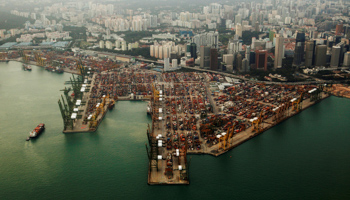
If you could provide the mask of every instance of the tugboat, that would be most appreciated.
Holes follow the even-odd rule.
[[[147,108],[147,115],[151,115],[152,114],[151,109],[151,102],[149,102]]]
[[[24,71],[31,71],[32,70],[31,66],[25,64],[21,65],[23,66]]]
[[[35,138],[39,136],[45,129],[45,125],[44,123],[40,123],[35,129],[30,132],[29,138]]]
[[[115,101],[113,100],[109,103],[108,108],[110,110],[112,110],[113,109],[115,105]]]

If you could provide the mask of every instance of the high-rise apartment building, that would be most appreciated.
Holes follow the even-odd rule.
[[[277,68],[281,68],[282,66],[282,60],[284,56],[283,53],[284,39],[281,35],[277,34],[276,38],[275,53],[274,67],[275,69]]]

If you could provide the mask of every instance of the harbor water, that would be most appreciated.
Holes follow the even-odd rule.
[[[330,97],[223,155],[217,158],[205,155],[191,155],[190,172],[190,186],[147,186],[148,163],[145,146],[147,139],[146,133],[147,125],[151,120],[146,114],[147,102],[118,101],[114,110],[108,112],[97,131],[93,133],[62,134],[63,123],[57,102],[65,86],[64,82],[69,80],[70,74],[54,74],[34,65],[31,72],[22,70],[22,64],[17,62],[0,63],[0,199],[164,199],[350,199],[350,99]],[[30,131],[40,123],[45,123],[46,129],[39,138],[26,141]]]

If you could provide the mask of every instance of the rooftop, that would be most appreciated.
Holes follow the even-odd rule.
[[[32,42],[22,42],[16,45],[17,46],[31,46],[32,44]]]
[[[0,46],[0,48],[9,48],[17,44],[17,42],[8,42]]]
[[[52,45],[54,47],[65,47],[70,43],[67,41],[61,41],[59,42],[58,42]]]
[[[43,43],[39,44],[40,46],[47,45],[53,45],[55,43],[53,42],[41,42]]]

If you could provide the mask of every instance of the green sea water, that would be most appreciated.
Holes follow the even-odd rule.
[[[350,199],[350,100],[341,98],[331,97],[312,107],[219,157],[192,155],[190,170],[190,186],[147,186],[148,161],[145,148],[147,123],[152,121],[146,114],[146,102],[117,102],[115,109],[107,114],[96,133],[63,134],[61,117],[57,102],[65,81],[69,80],[70,74],[55,74],[34,66],[32,72],[22,70],[21,63],[11,62],[7,63],[0,63],[0,199],[176,199]],[[37,140],[25,141],[31,130],[42,122],[46,124],[46,131]]]

